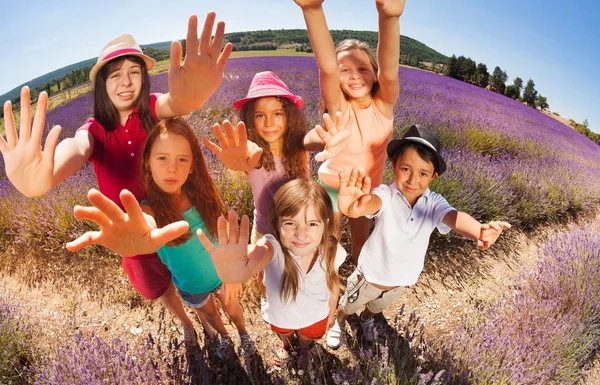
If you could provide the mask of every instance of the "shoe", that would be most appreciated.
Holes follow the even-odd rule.
[[[194,347],[198,346],[198,342],[197,335],[196,331],[193,325],[183,325],[183,342],[186,347]]]
[[[361,328],[363,333],[363,337],[366,342],[373,342],[374,338],[374,320],[372,317],[366,320],[365,321],[362,317],[362,312],[359,317]]]
[[[230,337],[228,336],[221,336],[218,343],[217,350],[217,354],[219,358],[223,360],[227,359],[232,356],[233,350],[233,343]]]
[[[340,347],[342,340],[343,331],[345,324],[342,326],[340,326],[337,320],[336,320],[333,326],[329,330],[327,334],[327,344],[330,348],[334,349],[338,349]]]
[[[276,368],[281,368],[287,364],[292,358],[292,354],[291,350],[289,350],[281,346],[273,353],[275,353],[275,357],[274,358],[273,363]]]
[[[248,334],[240,334],[240,349],[244,354],[248,356],[252,356],[256,354],[256,348],[254,343],[251,338]]]

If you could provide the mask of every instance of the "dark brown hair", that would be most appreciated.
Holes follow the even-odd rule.
[[[103,126],[106,131],[113,131],[120,122],[118,111],[111,101],[106,90],[106,80],[111,73],[120,68],[125,60],[129,60],[134,62],[140,66],[142,71],[142,81],[140,94],[136,102],[139,116],[145,131],[148,132],[153,128],[156,123],[151,113],[150,98],[150,79],[144,60],[136,56],[122,56],[112,60],[102,67],[96,77],[94,84],[94,118]]]
[[[158,227],[162,227],[170,223],[184,219],[173,196],[161,190],[153,180],[149,164],[152,147],[157,137],[164,134],[180,135],[187,139],[192,151],[192,163],[191,172],[182,188],[182,193],[187,196],[202,218],[209,232],[209,236],[215,237],[217,233],[217,218],[224,213],[224,206],[217,189],[207,168],[198,138],[191,126],[183,118],[173,118],[160,121],[149,133],[143,150],[141,164],[144,185],[147,192],[146,200],[155,213],[155,220]],[[190,231],[166,245],[175,246],[183,243],[189,239],[193,234]]]
[[[303,141],[306,131],[304,116],[302,112],[291,100],[281,97],[274,97],[281,102],[287,119],[287,125],[283,140],[282,159],[284,166],[286,172],[290,178],[306,178],[308,174],[308,166],[309,162],[308,155],[303,146]],[[261,159],[261,166],[270,172],[275,171],[275,165],[273,155],[270,149],[270,145],[260,136],[255,128],[254,121],[255,107],[257,99],[249,100],[241,109],[239,115],[240,119],[246,124],[248,138],[263,149],[263,153]]]
[[[317,216],[324,224],[324,232],[318,251],[323,255],[322,260],[326,274],[327,287],[331,292],[339,283],[339,278],[335,268],[335,259],[339,240],[335,233],[337,227],[331,200],[325,189],[314,180],[296,179],[288,182],[278,190],[273,199],[269,212],[269,230],[280,243],[279,221],[280,217],[292,217],[308,206],[313,205]],[[284,302],[295,302],[299,287],[300,268],[288,251],[282,246],[284,258],[284,270],[280,290],[280,295]]]
[[[408,148],[412,148],[416,150],[420,157],[425,161],[433,164],[434,168],[434,173],[439,173],[439,167],[438,162],[436,158],[431,149],[417,143],[408,142],[404,142],[397,147],[390,158],[390,160],[394,168],[396,164],[397,159],[405,153]]]

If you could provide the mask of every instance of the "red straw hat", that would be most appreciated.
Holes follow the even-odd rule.
[[[304,103],[301,97],[296,95],[292,94],[286,84],[274,73],[270,71],[266,71],[264,72],[260,72],[255,75],[250,85],[246,98],[240,99],[234,102],[233,106],[238,110],[249,101],[257,98],[266,97],[284,97],[294,102],[298,109],[301,109]]]
[[[111,60],[121,56],[130,55],[139,57],[143,59],[146,65],[148,71],[153,68],[155,64],[155,60],[148,56],[144,55],[140,47],[131,34],[124,34],[113,39],[106,44],[100,53],[96,64],[92,68],[89,75],[90,80],[94,82],[97,74],[105,64],[106,64]]]

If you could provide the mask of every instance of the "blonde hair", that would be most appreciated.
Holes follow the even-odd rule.
[[[326,276],[327,287],[331,292],[340,282],[335,267],[335,258],[339,241],[335,229],[337,228],[331,200],[325,189],[314,180],[296,179],[288,182],[278,190],[273,199],[269,212],[269,230],[280,243],[279,218],[294,216],[304,208],[313,205],[317,218],[324,223],[324,232],[319,247],[323,257],[322,261]],[[286,248],[282,247],[284,258],[284,270],[280,290],[280,295],[284,302],[295,302],[299,287],[300,268]]]
[[[182,118],[163,119],[149,133],[144,146],[141,163],[143,182],[147,192],[146,200],[155,213],[155,221],[159,228],[176,221],[183,220],[182,213],[171,195],[161,190],[152,178],[149,162],[152,147],[155,141],[159,136],[168,133],[183,136],[189,142],[192,153],[192,160],[191,173],[182,187],[182,193],[186,194],[204,222],[209,231],[209,235],[214,237],[217,233],[217,218],[224,213],[224,205],[206,165],[198,138],[192,127]],[[183,243],[190,239],[192,235],[191,230],[187,233],[168,243],[167,246],[175,246]]]

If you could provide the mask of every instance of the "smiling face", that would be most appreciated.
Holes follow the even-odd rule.
[[[340,72],[340,86],[343,92],[347,95],[350,100],[363,101],[368,101],[370,104],[371,96],[371,92],[376,79],[373,67],[371,64],[369,56],[364,50],[358,49],[353,49],[342,51],[337,54],[338,63]]]
[[[426,190],[431,182],[437,178],[433,163],[422,158],[414,147],[407,147],[396,159],[393,168],[396,183],[401,192],[407,199],[410,205],[414,206],[418,199]]]
[[[142,69],[140,65],[130,60],[125,59],[119,68],[108,74],[106,81],[106,91],[110,100],[118,112],[122,122],[125,120],[134,108],[140,95],[142,86],[143,76]]]
[[[281,216],[278,223],[280,240],[283,247],[287,249],[293,254],[299,257],[310,256],[314,256],[322,240],[324,232],[324,224],[322,220],[318,218],[313,204],[302,209],[293,216]]]
[[[263,97],[256,100],[254,108],[254,126],[258,135],[270,145],[271,152],[275,155],[281,157],[281,151],[283,147],[284,135],[287,129],[287,118],[283,104],[280,100],[275,97]]]
[[[167,133],[165,133],[156,137],[152,146],[148,162],[152,178],[158,187],[163,191],[170,194],[180,194],[182,187],[187,180],[192,171],[192,151],[189,143],[185,136]]]

